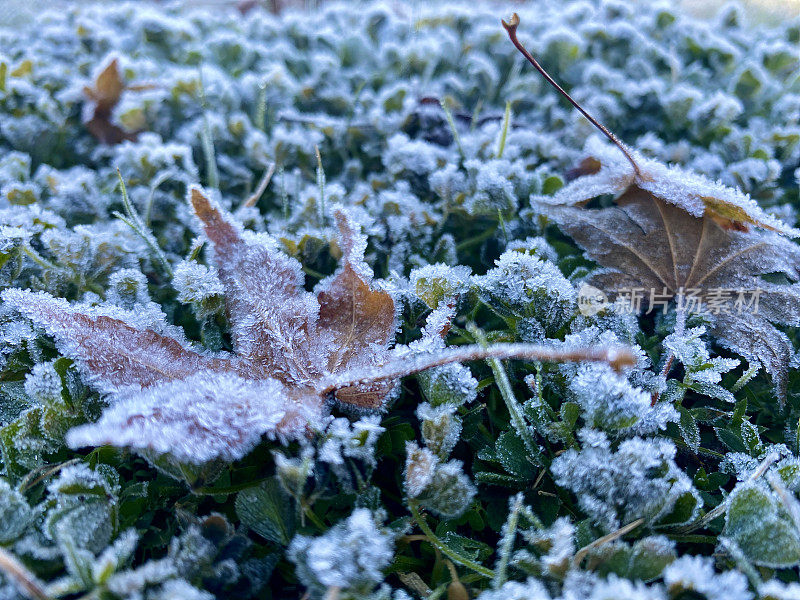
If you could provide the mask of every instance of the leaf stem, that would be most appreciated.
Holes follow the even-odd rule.
[[[255,192],[250,197],[246,199],[242,206],[245,207],[251,207],[255,205],[266,190],[271,180],[276,168],[276,163],[272,162],[262,178]]]
[[[528,61],[545,79],[548,83],[552,86],[563,96],[593,125],[598,129],[613,143],[620,149],[632,166],[637,177],[641,176],[640,170],[626,146],[609,130],[595,119],[558,84],[547,72],[521,43],[517,37],[517,30],[520,20],[517,13],[514,12],[509,22],[501,20],[502,25],[506,30],[510,40],[517,49]]]
[[[587,361],[608,363],[617,370],[636,364],[636,356],[627,347],[602,347],[561,350],[546,346],[522,343],[498,343],[485,348],[478,345],[471,345],[447,348],[435,354],[422,355],[398,358],[378,367],[358,369],[324,378],[320,381],[317,391],[324,395],[341,389],[358,385],[368,385],[412,375],[429,369],[449,364],[485,360],[493,358],[500,360],[507,359],[517,359],[547,362],[576,362]]]
[[[585,557],[592,549],[603,545],[619,538],[644,523],[644,519],[640,518],[626,525],[619,529],[593,541],[576,552],[573,559],[573,567],[578,568]]]

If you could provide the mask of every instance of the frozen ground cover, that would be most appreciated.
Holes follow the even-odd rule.
[[[452,599],[800,599],[800,381],[797,376],[800,258],[796,243],[800,152],[800,21],[769,27],[749,24],[735,5],[699,22],[663,4],[574,1],[519,6],[519,38],[580,103],[635,150],[631,164],[524,61],[502,28],[503,5],[331,4],[313,13],[211,12],[137,4],[67,7],[0,36],[0,598],[191,599],[229,598]],[[763,288],[761,311],[747,316],[681,310],[682,288],[701,280],[728,289]],[[658,288],[663,303],[634,315],[619,302],[588,311],[582,302],[589,284],[612,296],[633,281]]]

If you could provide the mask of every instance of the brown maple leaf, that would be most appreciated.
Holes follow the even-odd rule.
[[[536,69],[615,144],[616,148],[588,141],[588,156],[569,175],[573,181],[551,197],[533,198],[535,204],[577,242],[588,256],[605,268],[591,275],[590,283],[612,296],[636,290],[678,300],[679,310],[685,310],[687,297],[697,297],[698,309],[711,321],[711,332],[718,342],[765,368],[773,378],[780,399],[785,396],[786,370],[794,350],[788,337],[772,324],[800,325],[800,283],[800,248],[786,237],[800,237],[800,232],[763,211],[756,202],[741,192],[692,173],[643,158],[629,149],[582,108],[541,68],[515,36],[519,20],[516,13],[509,23],[503,22],[512,42]],[[615,206],[593,210],[583,207],[589,200],[608,194],[615,196]],[[740,305],[741,293],[757,294],[758,307]],[[774,284],[763,276],[781,274],[789,281]]]
[[[244,231],[234,218],[197,188],[190,189],[190,203],[209,241],[223,287],[235,354],[212,354],[195,350],[166,324],[158,332],[135,314],[113,307],[76,306],[41,292],[6,290],[2,298],[53,336],[60,350],[74,359],[87,380],[115,401],[98,422],[71,430],[67,441],[73,446],[111,444],[170,454],[182,461],[199,463],[218,457],[229,460],[241,458],[265,435],[284,440],[302,436],[323,426],[332,400],[363,410],[381,410],[400,377],[443,364],[493,357],[544,360],[603,360],[620,369],[636,361],[629,350],[609,348],[561,351],[522,344],[501,344],[487,349],[469,346],[414,357],[391,349],[396,328],[395,303],[390,293],[377,286],[363,256],[367,242],[347,210],[333,210],[343,255],[339,269],[309,292],[304,289],[301,263],[281,252],[272,236]]]

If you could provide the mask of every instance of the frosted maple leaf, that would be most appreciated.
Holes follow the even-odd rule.
[[[710,323],[709,331],[718,342],[754,363],[761,364],[773,378],[780,397],[785,395],[786,370],[794,351],[790,339],[773,324],[798,325],[800,317],[800,247],[788,238],[800,233],[767,214],[745,195],[696,176],[637,157],[638,175],[623,156],[602,152],[603,163],[596,173],[580,177],[539,207],[595,261],[604,268],[591,275],[590,284],[613,296],[639,289],[673,298],[682,295],[684,306],[692,293],[699,299],[698,306]],[[616,198],[612,207],[597,209],[584,208],[579,205],[600,194],[612,193]],[[764,276],[782,274],[787,279],[781,282],[767,281]]]
[[[755,201],[742,192],[675,167],[670,167],[632,152],[570,97],[541,67],[515,36],[519,20],[516,14],[504,25],[512,42],[528,61],[617,147],[602,146],[589,139],[589,154],[572,173],[575,180],[552,196],[531,199],[579,244],[588,256],[605,268],[592,275],[589,283],[609,294],[659,294],[659,298],[676,299],[685,308],[686,295],[695,295],[698,307],[711,322],[710,331],[719,343],[763,367],[773,377],[779,399],[785,398],[787,367],[794,351],[790,339],[773,324],[800,325],[800,247],[787,238],[800,237],[800,232],[762,210]],[[614,206],[601,209],[584,208],[585,204],[601,195],[614,195]],[[765,279],[767,275],[783,275],[785,280],[776,284]]]
[[[53,335],[60,351],[75,360],[85,379],[113,400],[99,421],[70,430],[66,440],[72,447],[109,444],[172,454],[176,459],[197,464],[214,458],[239,459],[258,444],[263,434],[283,441],[304,436],[323,427],[333,401],[367,410],[381,410],[400,377],[445,364],[490,357],[547,360],[602,360],[619,367],[635,362],[629,350],[614,347],[562,352],[524,344],[499,344],[487,349],[468,346],[409,356],[408,348],[391,349],[396,328],[395,303],[390,293],[375,285],[372,272],[363,259],[367,241],[346,209],[334,209],[342,257],[339,269],[309,292],[303,288],[304,277],[300,262],[282,253],[273,237],[244,230],[234,218],[196,187],[190,190],[190,203],[211,246],[224,293],[235,353],[213,354],[193,349],[178,328],[114,307],[75,305],[47,294],[14,289],[4,291],[3,300]]]

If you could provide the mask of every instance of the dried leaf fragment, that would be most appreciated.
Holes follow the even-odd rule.
[[[3,291],[2,300],[42,327],[55,338],[60,352],[76,360],[89,382],[104,393],[119,393],[148,387],[180,379],[200,371],[220,372],[237,370],[239,365],[228,359],[204,355],[190,349],[178,340],[132,324],[122,320],[122,310],[117,317],[110,316],[111,312],[95,307],[79,308],[43,292],[36,293],[17,289]]]
[[[85,86],[83,91],[89,102],[85,123],[88,130],[97,140],[104,144],[114,145],[126,140],[136,141],[137,134],[126,131],[111,121],[112,112],[118,103],[126,86],[119,69],[118,59],[114,56],[99,72],[92,87]]]

